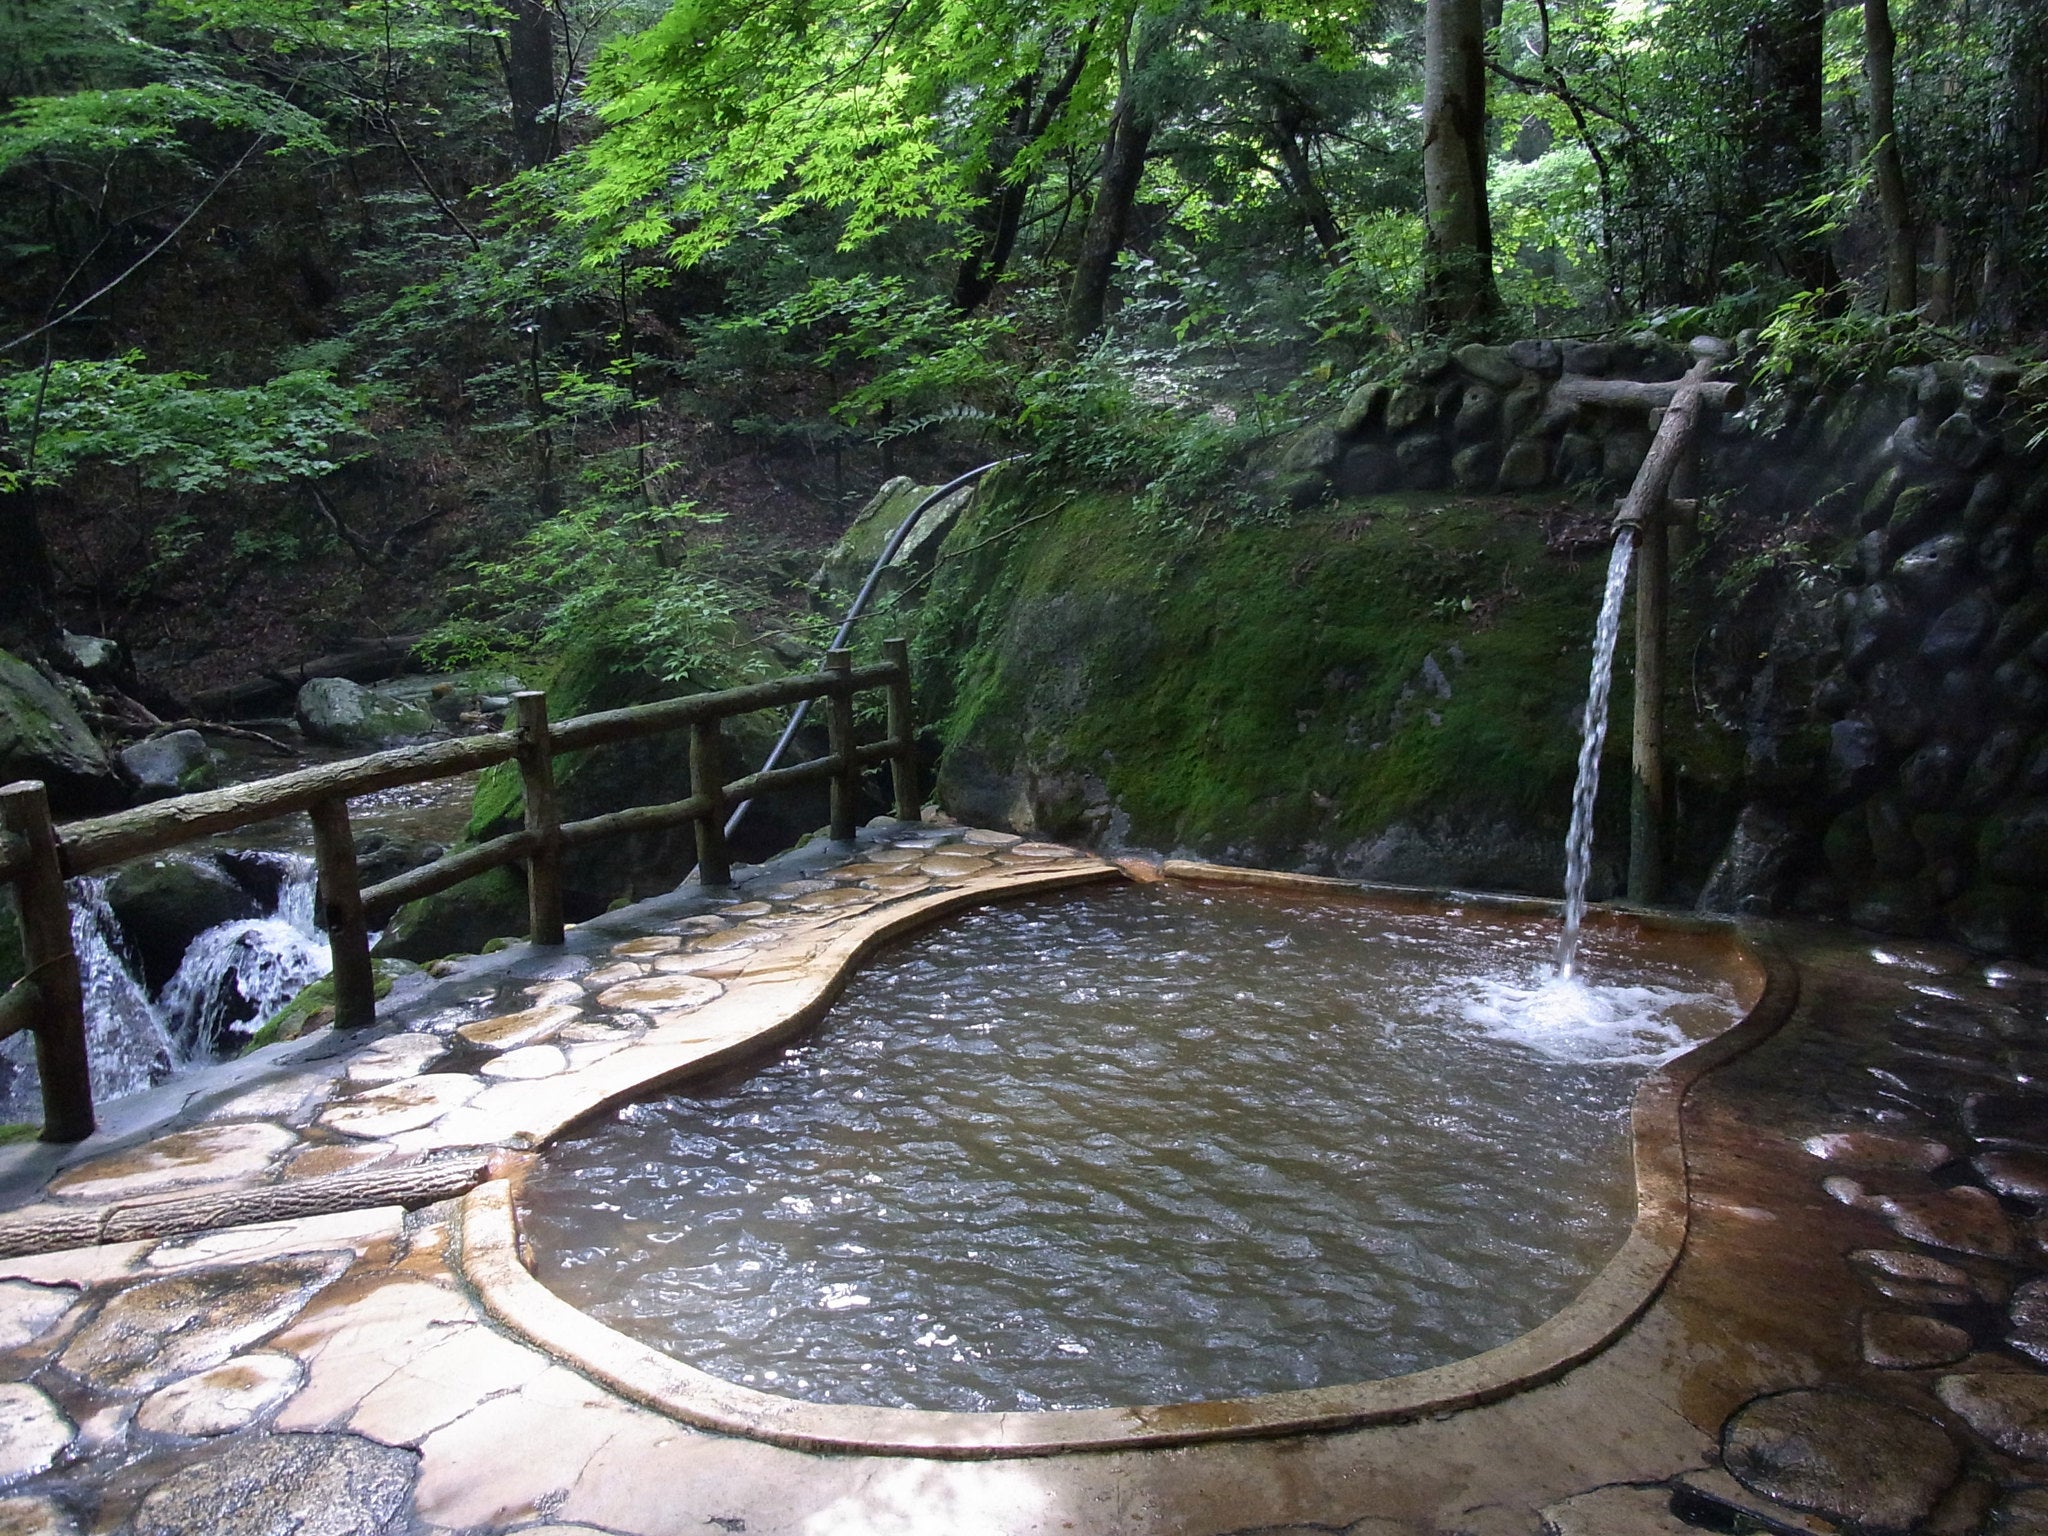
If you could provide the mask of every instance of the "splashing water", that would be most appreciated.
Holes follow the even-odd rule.
[[[315,866],[304,856],[262,853],[244,856],[279,868],[277,907],[270,916],[224,923],[199,934],[188,947],[178,971],[153,1002],[106,895],[106,877],[86,877],[69,882],[73,948],[79,960],[84,996],[88,1055],[94,1100],[101,1103],[144,1090],[220,1053],[232,1032],[255,1030],[305,986],[331,971],[331,954],[314,921]],[[40,1081],[32,1038],[23,1033],[0,1044],[0,1119],[31,1122],[41,1119]]]
[[[312,860],[292,854],[246,855],[282,867],[276,911],[268,917],[231,921],[203,932],[191,942],[175,975],[165,986],[157,1004],[173,1036],[199,1059],[217,1054],[230,1031],[253,1031],[288,1003],[302,988],[332,971],[331,950],[314,923],[316,869]]]
[[[1592,673],[1584,716],[1567,849],[1564,928],[1557,949],[1557,972],[1560,980],[1571,979],[1586,902],[1585,892],[1594,835],[1593,815],[1598,793],[1600,762],[1607,732],[1609,696],[1623,601],[1636,534],[1634,528],[1624,526],[1617,531],[1596,629]]]
[[[1445,1007],[1495,1040],[1525,1047],[1551,1060],[1588,1066],[1660,1065],[1689,1049],[1699,1037],[1686,1027],[1692,1016],[1718,1002],[1710,994],[1657,985],[1591,985],[1576,977],[1546,971],[1518,981],[1501,976],[1476,976],[1446,983]]]

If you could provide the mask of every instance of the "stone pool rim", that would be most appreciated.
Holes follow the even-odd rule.
[[[1610,907],[1589,912],[1589,923],[1723,937],[1754,980],[1756,999],[1736,1023],[1648,1074],[1635,1090],[1631,1114],[1638,1210],[1624,1243],[1570,1302],[1536,1327],[1489,1351],[1400,1376],[1238,1398],[1160,1405],[1006,1412],[968,1412],[813,1403],[727,1382],[613,1329],[548,1290],[522,1258],[513,1178],[490,1179],[464,1196],[458,1224],[458,1265],[487,1311],[509,1330],[600,1384],[689,1426],[809,1451],[972,1460],[1165,1447],[1223,1440],[1325,1433],[1441,1415],[1489,1403],[1555,1379],[1614,1343],[1654,1301],[1683,1253],[1690,1217],[1682,1110],[1687,1093],[1704,1075],[1758,1045],[1789,1019],[1799,996],[1798,971],[1777,945],[1750,924],[1637,908]],[[1554,914],[1562,904],[1542,899],[1422,888],[1169,860],[1151,878],[1526,914]],[[1026,893],[1014,888],[959,893],[878,926],[840,960],[828,994],[884,942],[989,901]],[[823,1011],[823,1002],[754,1036],[750,1048],[790,1036]],[[1103,879],[1111,870],[1100,868],[1029,882],[1032,895]]]

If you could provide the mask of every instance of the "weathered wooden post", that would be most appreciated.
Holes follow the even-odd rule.
[[[513,695],[519,729],[517,761],[521,777],[525,828],[535,841],[527,860],[530,943],[538,945],[561,945],[565,939],[562,893],[560,812],[553,768],[553,749],[546,693],[536,690],[522,690]]]
[[[0,824],[24,840],[30,859],[16,886],[25,964],[41,1000],[34,1035],[44,1108],[43,1141],[76,1142],[93,1134],[95,1124],[85,1030],[83,983],[71,938],[70,917],[57,840],[44,784],[31,779],[0,787]]]
[[[1631,831],[1627,891],[1630,901],[1647,904],[1660,900],[1664,871],[1664,849],[1669,812],[1663,712],[1665,658],[1669,591],[1668,520],[1661,505],[1650,509],[1638,536],[1635,582],[1635,640],[1632,762]]]
[[[855,757],[854,712],[851,678],[852,651],[838,647],[825,653],[824,669],[835,676],[835,685],[829,697],[828,725],[830,753],[837,766],[830,786],[830,839],[836,843],[850,843],[855,839],[860,770]]]
[[[701,799],[706,807],[695,818],[695,828],[699,885],[705,887],[725,887],[731,884],[730,860],[725,834],[726,803],[723,791],[723,735],[720,721],[715,718],[691,722],[689,756],[692,799]]]
[[[887,729],[894,751],[891,762],[895,815],[902,820],[913,821],[919,819],[921,811],[914,704],[907,639],[892,638],[885,641],[883,647],[885,659],[900,674],[887,685]]]
[[[1663,711],[1669,603],[1670,531],[1674,483],[1680,491],[1691,492],[1696,431],[1707,408],[1734,409],[1743,402],[1740,386],[1711,380],[1711,370],[1731,352],[1724,342],[1702,336],[1691,345],[1696,362],[1674,391],[1655,429],[1651,450],[1621,506],[1616,522],[1634,523],[1638,531],[1635,580],[1636,611],[1632,758],[1631,833],[1627,891],[1630,901],[1649,905],[1661,899],[1671,812]]]
[[[321,926],[325,928],[331,946],[336,1029],[368,1027],[375,1019],[374,974],[369,950],[366,914],[360,892],[360,880],[346,798],[337,796],[316,802],[309,810],[314,832]]]

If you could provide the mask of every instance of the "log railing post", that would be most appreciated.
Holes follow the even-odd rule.
[[[838,682],[829,696],[828,726],[830,753],[838,768],[831,781],[830,799],[831,809],[829,838],[836,843],[850,843],[855,839],[860,770],[855,755],[853,694],[851,684],[852,652],[839,647],[825,653],[824,670],[835,675]]]
[[[39,993],[40,1005],[34,1033],[44,1110],[43,1141],[76,1142],[92,1134],[95,1125],[85,1027],[83,983],[71,936],[70,913],[45,785],[38,781],[22,781],[0,788],[0,824],[24,840],[29,850],[30,866],[19,876],[16,887],[25,963]]]
[[[360,892],[360,879],[346,798],[336,797],[317,802],[308,810],[313,826],[318,874],[319,916],[331,949],[336,1029],[360,1028],[375,1023],[374,973],[369,952],[368,927]]]
[[[695,818],[695,829],[699,886],[724,887],[731,885],[730,861],[725,835],[726,808],[723,793],[723,759],[721,722],[716,719],[694,721],[690,728],[689,758],[692,799],[702,799],[706,808]]]
[[[891,638],[883,643],[884,658],[899,674],[887,686],[887,730],[894,751],[891,766],[895,814],[899,820],[914,821],[919,819],[921,811],[914,702],[907,639]]]
[[[553,768],[553,751],[546,693],[527,689],[513,694],[519,727],[518,765],[521,776],[526,830],[534,836],[534,848],[528,858],[529,939],[535,945],[560,945],[565,941],[561,864],[562,846],[560,813]]]

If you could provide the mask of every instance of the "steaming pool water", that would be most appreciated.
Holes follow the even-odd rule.
[[[550,1150],[524,1188],[522,1220],[543,1283],[602,1321],[725,1379],[813,1401],[995,1412],[1216,1399],[1404,1374],[1501,1345],[1559,1310],[1622,1242],[1635,1212],[1628,1105],[1644,1073],[1732,1023],[1740,1011],[1723,949],[1668,934],[1587,934],[1574,981],[1552,979],[1555,921],[1445,908],[1418,910],[1170,884],[1016,902],[951,921],[869,961],[811,1035],[722,1079],[628,1106]]]

